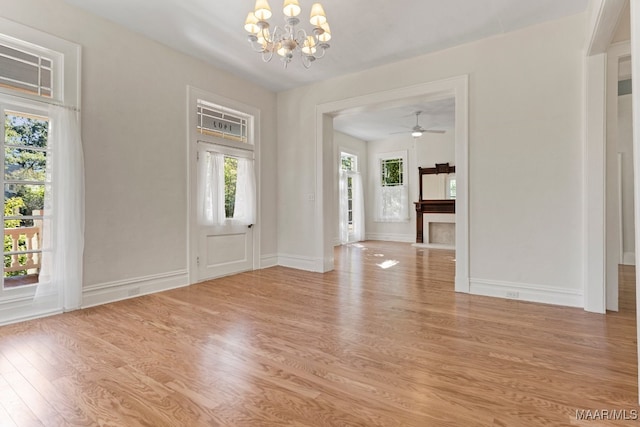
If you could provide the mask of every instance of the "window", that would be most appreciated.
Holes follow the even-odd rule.
[[[347,218],[348,232],[352,235],[354,226],[353,220],[354,216],[353,214],[354,204],[354,180],[351,174],[346,174],[346,180]],[[341,155],[341,167],[343,171],[350,172],[357,172],[357,159],[354,155],[342,152]]]
[[[446,188],[446,198],[449,199],[455,199],[456,197],[456,180],[455,175],[451,176],[451,175],[447,177]]]
[[[248,143],[247,132],[247,118],[233,112],[222,107],[207,103],[202,100],[198,100],[197,111],[197,129],[198,133],[244,143]]]
[[[390,159],[383,159],[381,162],[381,173],[382,171],[381,180],[382,186],[386,187],[403,185],[404,181],[403,164],[403,158],[392,158]]]
[[[379,182],[377,186],[376,196],[377,204],[377,221],[384,222],[408,221],[408,191],[405,173],[405,169],[407,162],[407,151],[400,152],[390,153],[379,155]]]
[[[47,162],[47,147],[49,118],[42,116],[38,116],[24,112],[5,110],[4,115],[4,284],[6,288],[22,286],[38,282],[42,256],[42,232]]]
[[[225,191],[225,219],[233,218],[235,209],[238,163],[238,159],[233,157],[224,156],[224,169]]]
[[[46,57],[38,50],[30,52],[19,48],[15,43],[11,43],[7,40],[0,39],[0,68],[3,72],[0,76],[0,86],[22,92],[44,97],[51,98],[53,82],[52,73],[53,72],[52,61],[49,57]]]
[[[19,309],[15,308],[16,316],[30,316],[53,312],[63,309],[71,310],[80,307],[82,294],[82,256],[84,244],[84,181],[82,147],[77,113],[79,104],[80,46],[0,17],[0,117],[3,127],[0,140],[3,149],[0,155],[3,164],[2,185],[4,193],[3,223],[4,227],[3,272],[0,289],[0,304],[11,306],[17,301],[22,301]],[[29,298],[38,303],[31,306],[23,302]]]
[[[356,170],[357,172],[357,157],[354,155],[348,153],[342,152],[341,155],[341,166],[342,170],[355,172]]]
[[[339,220],[339,239],[342,244],[358,241],[365,240],[364,198],[362,178],[358,170],[358,155],[345,152],[341,152],[340,157],[340,169],[338,186],[339,194],[338,214]]]

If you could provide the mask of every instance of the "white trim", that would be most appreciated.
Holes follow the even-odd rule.
[[[84,287],[82,299],[82,308],[86,308],[154,293],[187,286],[189,286],[187,270],[180,270],[176,271],[110,282],[92,285]]]
[[[539,285],[510,282],[479,279],[471,278],[470,283],[470,293],[476,295],[496,297],[532,302],[583,308],[584,303],[581,290],[561,289],[554,287]]]
[[[619,63],[621,58],[628,57],[631,51],[630,42],[621,42],[610,46],[607,52],[606,95],[606,125],[605,158],[605,207],[606,211],[605,218],[605,280],[604,285],[605,293],[606,309],[612,311],[618,311],[619,303],[619,265],[622,261],[623,257],[622,219],[621,154],[617,151],[619,134],[618,129],[618,105],[619,99],[618,90]]]
[[[588,56],[604,53],[608,48],[616,30],[627,0],[600,0],[595,2],[591,2],[597,9],[592,12],[591,20],[588,24],[588,33],[586,50]]]
[[[617,235],[619,246],[618,244],[619,252],[619,263],[622,264],[624,263],[624,256],[623,217],[623,173],[622,169],[623,159],[623,153],[618,151],[617,156],[617,177],[616,185],[617,183],[618,217],[618,235]]]
[[[638,90],[638,83],[640,83],[640,5],[635,1],[631,1],[630,4],[631,51],[632,69],[632,83],[633,87],[632,94],[633,151],[634,185],[634,208],[635,234],[636,265],[640,265],[640,251],[637,249],[640,243],[640,90]],[[640,316],[636,314],[636,339],[638,348],[637,353],[640,357]],[[636,313],[640,313],[640,292],[636,292]],[[640,289],[640,275],[636,273],[636,289]],[[640,388],[640,375],[637,381]],[[640,372],[640,364],[637,365],[638,372]]]
[[[635,262],[635,252],[625,252],[624,251],[622,264],[625,265],[636,265]]]
[[[0,326],[40,318],[62,313],[61,296],[56,294],[44,297],[35,304],[34,303],[33,292],[29,295],[16,295],[11,298],[3,299],[0,305]]]
[[[599,313],[605,313],[605,276],[606,272],[605,251],[606,247],[605,234],[606,221],[605,216],[605,189],[606,177],[605,173],[606,123],[606,53],[585,57],[585,107],[584,116],[583,185],[583,233],[584,237],[583,256],[584,310]]]
[[[455,159],[457,179],[456,218],[456,268],[455,291],[469,293],[469,181],[468,177],[469,109],[469,75],[463,75],[441,80],[415,85],[317,105],[316,110],[316,191],[317,196],[314,222],[314,241],[317,246],[314,252],[325,260],[324,265],[327,271],[332,270],[334,228],[335,224],[332,211],[333,183],[333,155],[332,115],[343,110],[370,105],[405,105],[418,101],[455,98]]]
[[[278,265],[285,267],[301,270],[315,272],[324,272],[323,258],[321,258],[287,254],[278,254]],[[330,260],[333,261],[333,258]]]
[[[262,263],[260,251],[261,243],[261,209],[261,164],[260,160],[261,122],[261,111],[256,107],[187,85],[186,107],[187,121],[186,137],[187,143],[187,219],[186,223],[187,249],[186,253],[189,279],[187,283],[195,283],[199,282],[198,275],[197,256],[198,252],[197,221],[195,209],[197,174],[197,141],[212,142],[212,143],[242,150],[253,149],[254,157],[256,184],[256,220],[253,226],[253,269],[260,269]],[[195,131],[197,104],[198,99],[227,108],[248,116],[247,143],[238,142],[212,137],[200,134]]]
[[[414,243],[413,242],[412,247],[419,248],[432,249],[436,249],[451,250],[455,251],[455,246],[453,245],[434,243]]]
[[[39,310],[33,310],[32,303],[32,299],[26,304],[19,304],[3,305],[0,308],[0,326],[32,320],[59,314],[63,313],[62,309]]]
[[[366,233],[366,240],[387,241],[409,243],[415,242],[415,234],[385,233]]]
[[[260,261],[260,267],[261,269],[273,267],[278,265],[278,255],[276,254],[268,254],[266,255],[262,255]]]

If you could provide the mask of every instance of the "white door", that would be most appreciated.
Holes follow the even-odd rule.
[[[237,273],[253,269],[253,220],[246,220],[238,216],[240,209],[250,209],[249,218],[255,217],[255,203],[240,207],[241,200],[247,197],[255,198],[255,194],[248,194],[255,185],[255,178],[252,170],[248,177],[241,163],[252,165],[253,159],[253,151],[239,149],[198,141],[198,151],[197,158],[199,174],[197,182],[199,198],[197,261],[198,281]],[[219,206],[223,198],[224,194],[224,206]],[[254,181],[247,184],[246,179]]]
[[[358,170],[358,156],[345,152],[341,152],[340,165],[339,188],[339,226],[340,240],[342,244],[350,243],[364,240],[364,204],[362,188],[362,180]]]

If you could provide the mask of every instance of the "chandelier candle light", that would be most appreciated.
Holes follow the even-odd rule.
[[[255,51],[261,53],[264,62],[270,62],[275,52],[280,56],[285,68],[292,59],[295,53],[299,54],[305,68],[309,68],[312,62],[323,57],[329,46],[328,42],[331,38],[331,34],[324,10],[320,3],[314,3],[311,9],[309,22],[313,25],[312,34],[308,35],[305,30],[296,28],[300,21],[298,17],[302,10],[297,0],[284,0],[283,8],[286,24],[282,27],[275,26],[271,32],[268,20],[273,15],[267,0],[256,0],[254,11],[248,14],[244,28],[249,34],[248,39]]]

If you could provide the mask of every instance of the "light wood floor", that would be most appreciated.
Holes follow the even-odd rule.
[[[368,242],[336,251],[336,271],[322,275],[278,267],[225,278],[190,287],[0,328],[0,425],[45,426],[105,425],[114,426],[507,426],[609,425],[601,421],[576,421],[576,409],[637,411],[636,335],[632,268],[622,268],[622,311],[603,316],[574,309],[453,293],[453,252],[412,248],[407,244]],[[398,261],[384,270],[383,261]]]

